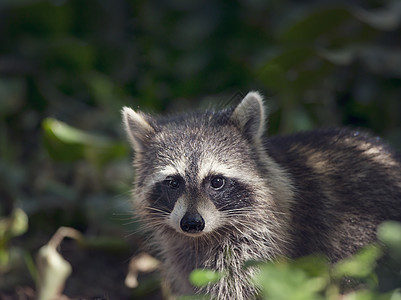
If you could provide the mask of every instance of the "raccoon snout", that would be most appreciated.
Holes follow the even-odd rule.
[[[199,213],[187,212],[186,212],[184,216],[182,218],[180,222],[180,226],[183,231],[189,233],[197,233],[201,232],[204,228],[205,226],[205,222],[201,215]]]

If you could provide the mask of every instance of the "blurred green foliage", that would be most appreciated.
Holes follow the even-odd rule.
[[[351,300],[401,300],[401,272],[401,259],[399,250],[401,246],[401,223],[389,221],[380,225],[378,232],[378,239],[383,243],[375,245],[366,246],[353,256],[342,260],[330,266],[326,257],[316,255],[299,258],[295,260],[280,259],[274,262],[247,262],[245,267],[258,266],[259,270],[250,280],[260,289],[260,299],[271,300],[336,300],[340,299]],[[191,274],[191,282],[197,286],[205,286],[218,280],[224,275],[208,270],[194,270]],[[386,269],[391,273],[391,277],[383,277],[381,270]],[[190,299],[197,299],[197,297],[186,297]],[[383,281],[387,283],[383,287]],[[392,270],[388,269],[390,264]]]
[[[9,243],[12,238],[23,234],[27,231],[28,223],[27,215],[21,209],[17,208],[7,217],[0,218],[0,274],[9,271],[9,269],[13,267],[16,260],[21,259],[21,252],[15,248],[10,247]]]
[[[23,236],[7,240],[7,247],[13,246],[33,254],[61,226],[72,226],[91,238],[103,240],[109,237],[123,239],[130,233],[130,245],[124,248],[127,257],[137,250],[144,239],[135,233],[138,227],[131,219],[129,192],[133,174],[127,144],[123,139],[120,123],[120,107],[126,105],[154,112],[171,112],[231,103],[250,90],[259,90],[266,96],[270,111],[269,134],[285,133],[317,127],[348,125],[365,127],[382,136],[401,150],[401,2],[397,0],[310,1],[150,0],[1,0],[0,8],[0,216],[9,217],[16,208],[22,208],[29,217],[29,229]],[[65,289],[67,294],[74,295],[94,284],[93,290],[100,285],[113,298],[123,299],[130,291],[114,295],[113,290],[123,288],[73,277]],[[0,280],[0,291],[13,292],[17,286],[32,286],[33,280],[17,267],[7,273],[7,280]],[[121,278],[122,263],[108,271]],[[88,260],[86,256],[74,263],[81,266]],[[85,288],[76,283],[82,281]]]
[[[224,275],[219,273],[215,271],[209,270],[197,269],[193,271],[192,271],[190,275],[190,281],[194,286],[199,287],[205,286],[210,283],[218,282]]]
[[[284,261],[265,263],[261,264],[261,271],[256,276],[254,281],[261,290],[262,298],[268,300],[292,299],[296,300],[329,299],[363,300],[378,299],[388,300],[401,299],[400,281],[401,277],[401,260],[399,255],[394,255],[401,245],[401,224],[396,222],[385,222],[379,226],[378,238],[383,244],[366,246],[353,256],[342,260],[330,266],[323,257],[315,256],[303,257],[293,261]],[[388,265],[390,260],[392,268],[391,279],[382,276],[381,269]],[[383,281],[387,282],[388,286],[383,286]]]
[[[99,167],[111,161],[120,157],[126,157],[128,154],[128,148],[125,144],[105,138],[105,137],[87,133],[78,129],[72,127],[66,124],[51,118],[47,118],[42,122],[43,130],[43,142],[52,160],[73,162],[81,159],[85,159],[94,165]]]

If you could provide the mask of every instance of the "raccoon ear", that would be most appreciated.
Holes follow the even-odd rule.
[[[146,145],[150,135],[154,134],[155,130],[149,122],[149,118],[144,114],[140,112],[136,112],[128,107],[123,107],[122,112],[123,124],[128,138],[135,152],[142,152],[146,149]]]
[[[263,134],[265,129],[265,109],[263,103],[263,99],[261,95],[257,92],[253,91],[254,92],[249,92],[234,110],[230,118],[234,123],[239,125],[242,130],[255,141],[259,140]]]

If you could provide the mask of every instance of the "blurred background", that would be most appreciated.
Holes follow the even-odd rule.
[[[157,272],[139,277],[139,287],[132,289],[123,285],[130,258],[140,252],[145,237],[139,234],[129,199],[133,172],[131,168],[132,153],[120,127],[120,109],[124,105],[154,113],[170,113],[215,105],[220,107],[237,101],[250,90],[259,90],[266,97],[270,112],[269,134],[283,134],[320,127],[351,126],[363,128],[383,137],[397,149],[401,149],[401,1],[357,0],[319,0],[313,1],[277,0],[112,0],[0,0],[0,299],[34,299],[36,291],[35,278],[38,273],[35,255],[60,226],[70,226],[80,231],[86,237],[83,245],[69,238],[63,242],[60,252],[72,265],[72,273],[66,283],[64,292],[69,298],[100,299],[156,299],[160,298]]]

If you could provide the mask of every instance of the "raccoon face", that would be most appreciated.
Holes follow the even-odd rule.
[[[126,132],[135,152],[135,160],[134,164],[136,173],[134,198],[141,215],[150,226],[172,230],[185,235],[194,237],[213,232],[230,224],[234,218],[240,222],[244,212],[250,212],[258,193],[258,187],[263,185],[263,175],[259,162],[260,139],[264,129],[264,110],[261,96],[255,92],[250,92],[235,109],[216,112],[206,112],[170,118],[154,118],[126,107],[122,111]]]

